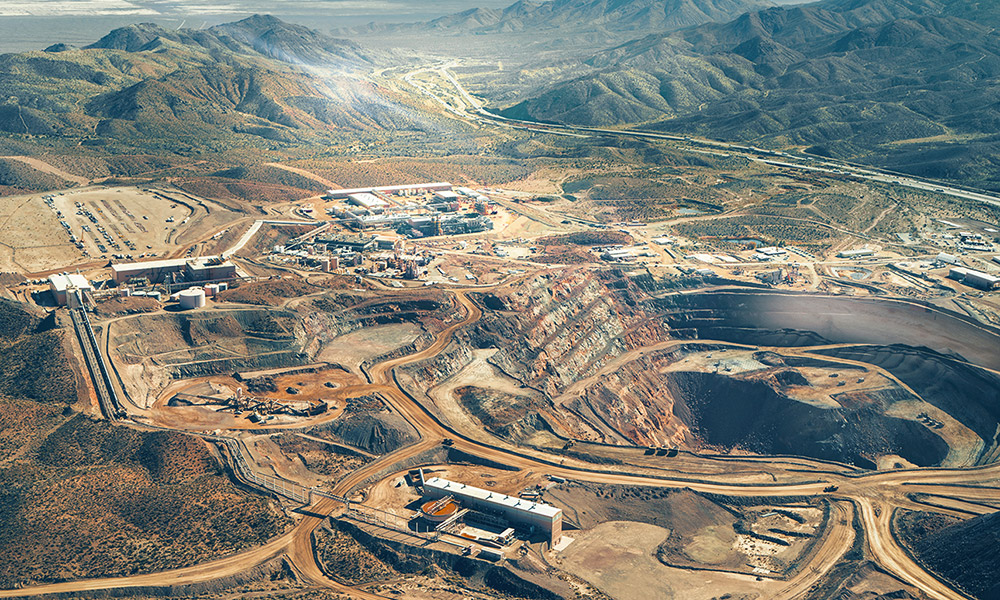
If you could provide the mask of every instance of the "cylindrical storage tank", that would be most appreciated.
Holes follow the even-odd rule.
[[[215,296],[219,290],[218,284],[209,284],[205,286],[205,290],[206,296],[211,297]]]
[[[330,257],[329,260],[330,271],[336,270],[338,270],[340,265],[339,257]]]
[[[319,261],[319,265],[322,272],[330,272],[330,258],[321,258]]]
[[[454,501],[450,500],[445,501],[439,500],[431,500],[421,505],[421,515],[424,519],[433,523],[440,523],[446,520],[452,516],[457,512],[459,507]]]
[[[160,301],[161,299],[161,293],[157,291],[147,292],[147,297],[155,299],[155,300]]]
[[[185,310],[203,307],[206,305],[206,295],[204,289],[200,288],[191,288],[180,292],[179,297],[180,307]]]
[[[139,290],[132,293],[133,296],[138,297],[143,297],[147,295],[148,294],[144,291]]]

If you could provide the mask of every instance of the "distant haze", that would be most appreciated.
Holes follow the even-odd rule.
[[[422,21],[474,7],[502,8],[511,4],[513,0],[235,0],[228,1],[183,0],[0,0],[0,52],[16,52],[42,49],[56,42],[85,45],[97,40],[112,29],[138,22],[153,22],[167,28],[198,28],[241,19],[254,13],[271,14],[290,22],[300,23],[321,30],[365,24],[371,21],[392,23]]]
[[[284,20],[326,30],[365,24],[370,22],[399,23],[423,21],[475,7],[502,8],[511,5],[514,0],[224,0],[217,1],[196,0],[0,0],[0,52],[17,52],[42,49],[57,42],[79,45],[85,45],[97,40],[112,29],[138,22],[154,22],[166,28],[199,28],[240,19],[255,13],[272,14]],[[777,4],[807,3],[814,0],[771,0]]]

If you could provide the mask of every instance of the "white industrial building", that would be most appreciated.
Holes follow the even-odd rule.
[[[389,205],[389,203],[370,192],[360,192],[358,193],[350,194],[347,199],[352,204],[374,213],[382,213]]]
[[[327,190],[327,196],[333,199],[345,199],[353,194],[378,192],[391,195],[396,194],[423,193],[429,192],[448,191],[452,190],[453,186],[447,182],[434,182],[429,183],[375,187],[347,189]]]
[[[453,202],[459,200],[459,195],[453,191],[447,190],[442,191],[438,191],[434,193],[434,200],[441,202]]]
[[[549,535],[551,545],[556,545],[562,536],[562,510],[550,505],[530,500],[514,497],[464,484],[453,482],[438,477],[434,477],[424,481],[424,493],[433,499],[451,496],[460,502],[462,506],[477,511],[502,517],[514,525],[533,530],[543,530]]]
[[[607,261],[614,262],[623,262],[635,260],[637,258],[631,250],[623,248],[611,248],[602,253],[601,258]]]
[[[134,278],[144,278],[153,283],[158,283],[166,280],[174,273],[180,274],[188,281],[206,281],[236,278],[236,265],[215,255],[208,257],[186,258],[115,264],[111,265],[113,280],[119,284],[124,283]]]
[[[68,294],[76,290],[86,293],[92,292],[93,288],[89,281],[82,275],[75,273],[63,273],[49,276],[49,281],[50,289],[57,305],[67,305]]]
[[[841,258],[850,259],[854,259],[873,256],[875,255],[875,251],[867,248],[862,248],[860,249],[855,249],[838,252],[837,256]]]
[[[939,253],[936,257],[936,261],[941,263],[955,265],[961,265],[962,263],[960,259],[956,256],[951,254],[943,253]]]
[[[969,286],[988,291],[996,289],[1000,286],[1000,277],[995,276],[987,273],[962,267],[954,267],[950,269],[949,277],[962,283]]]

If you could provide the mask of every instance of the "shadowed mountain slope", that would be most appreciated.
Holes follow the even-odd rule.
[[[977,598],[988,600],[1000,598],[1000,555],[995,551],[1000,539],[1000,513],[992,513],[958,523],[935,533],[917,543],[915,549],[920,560],[936,572],[946,577]]]
[[[670,34],[650,35],[597,54],[585,61],[594,70],[583,76],[557,83],[504,111],[509,116],[592,125],[641,124],[663,130],[736,140],[750,140],[779,147],[804,147],[818,154],[863,159],[933,177],[973,180],[989,187],[1000,186],[996,171],[1000,107],[996,97],[1000,76],[1000,8],[993,3],[941,2],[934,0],[831,0],[811,5],[768,9],[745,14],[726,24],[708,24]]]
[[[475,8],[449,15],[424,23],[397,25],[372,24],[354,31],[359,33],[385,31],[426,31],[468,34],[531,32],[551,30],[567,31],[603,29],[614,32],[645,32],[673,30],[714,21],[724,21],[750,10],[773,5],[769,0],[552,0],[545,2],[520,0],[503,9]]]

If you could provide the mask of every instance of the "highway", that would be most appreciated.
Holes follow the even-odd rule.
[[[793,574],[776,597],[786,600],[802,597],[834,567],[855,541],[853,518],[857,513],[870,557],[896,577],[926,592],[930,598],[954,600],[967,598],[917,565],[895,539],[891,527],[894,508],[919,506],[908,498],[909,493],[921,492],[974,501],[997,499],[1000,489],[990,486],[1000,479],[1000,465],[971,469],[933,468],[857,474],[831,472],[829,465],[804,459],[799,477],[771,484],[746,484],[724,474],[674,477],[626,472],[627,467],[617,467],[621,472],[602,471],[582,461],[514,448],[500,442],[492,444],[474,440],[448,427],[396,383],[393,369],[439,355],[457,332],[479,320],[483,313],[464,289],[452,292],[463,316],[438,333],[433,343],[416,353],[378,363],[369,370],[370,384],[351,387],[353,392],[378,394],[419,432],[420,441],[371,462],[347,476],[328,492],[343,497],[391,466],[438,447],[445,438],[453,439],[455,448],[475,456],[535,472],[542,472],[572,480],[611,484],[685,488],[707,493],[756,497],[819,496],[831,499],[831,517],[827,529],[803,568]],[[327,516],[342,510],[342,502],[319,496],[291,530],[260,547],[236,555],[177,570],[129,577],[74,581],[0,591],[0,598],[127,588],[190,585],[230,577],[284,555],[302,580],[309,585],[329,588],[352,597],[368,599],[381,598],[332,580],[318,565],[313,549],[313,534]],[[455,115],[485,124],[520,127],[572,136],[613,135],[651,138],[709,146],[777,167],[803,169],[943,193],[1000,206],[998,197],[826,160],[802,162],[792,157],[774,159],[771,152],[710,140],[698,140],[648,132],[563,126],[506,119],[490,113],[464,89],[445,66],[435,68],[457,91],[446,100],[414,78],[422,69],[403,76],[407,82],[437,100]],[[257,222],[228,253],[245,245],[262,222]],[[626,361],[652,349],[644,347],[620,359]],[[810,348],[799,348],[795,353],[808,357]],[[581,389],[582,384],[568,388],[567,396]],[[92,358],[83,344],[89,365]],[[833,484],[837,491],[826,491]]]
[[[566,136],[585,137],[592,135],[633,137],[682,143],[679,148],[704,153],[706,147],[713,152],[740,156],[759,163],[785,168],[851,177],[860,180],[903,187],[957,197],[994,206],[1000,206],[1000,196],[981,190],[968,189],[942,182],[915,177],[878,168],[825,157],[798,156],[779,151],[773,151],[735,143],[698,137],[667,134],[633,129],[617,129],[577,126],[503,117],[486,109],[484,103],[468,92],[448,69],[460,65],[456,60],[412,70],[401,77],[405,82],[442,105],[449,113],[481,125],[493,125]],[[456,92],[443,97],[433,87],[417,81],[414,77],[421,73],[434,73],[454,86]],[[697,146],[703,149],[686,148],[685,146]]]

